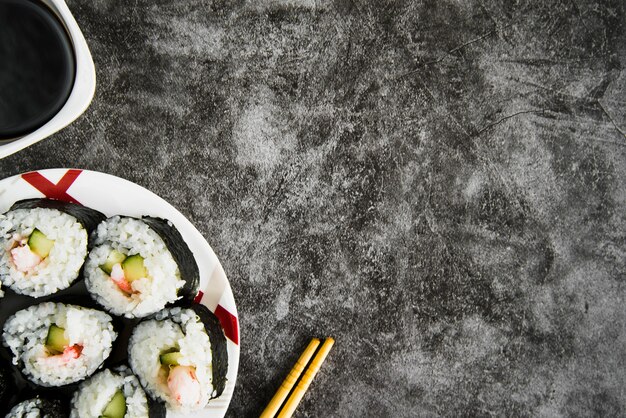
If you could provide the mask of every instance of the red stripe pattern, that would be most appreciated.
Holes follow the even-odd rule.
[[[218,304],[214,313],[218,318],[224,330],[226,337],[230,339],[234,343],[237,345],[239,344],[239,333],[237,317],[236,317],[220,305]]]
[[[80,204],[81,203],[66,192],[82,172],[82,170],[71,169],[66,172],[56,185],[53,183],[38,172],[31,172],[20,175],[21,177],[39,191],[44,194],[47,198],[59,200],[72,203]]]
[[[238,345],[239,343],[239,333],[237,317],[232,314],[220,305],[218,304],[216,308],[214,313],[218,318],[224,330],[225,335],[234,343]],[[203,297],[204,293],[200,290],[194,299],[194,303],[200,303]]]
[[[202,291],[198,291],[198,293],[195,297],[194,299],[194,303],[200,303],[204,295],[204,293]]]

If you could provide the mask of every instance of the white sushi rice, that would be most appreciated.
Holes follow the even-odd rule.
[[[110,316],[103,312],[72,305],[66,305],[58,303],[46,302],[17,312],[7,320],[4,326],[3,344],[10,349],[13,355],[13,364],[19,366],[30,381],[43,386],[59,386],[79,381],[93,374],[110,354],[113,341],[118,337],[113,328]],[[49,329],[52,324],[65,329],[65,336],[69,341],[69,346],[78,345],[83,346],[78,358],[64,361],[61,355],[51,356],[45,346],[46,339]]]
[[[51,416],[46,414],[42,407],[42,402],[40,398],[35,398],[21,402],[13,407],[9,413],[7,414],[5,418],[46,418]]]
[[[109,312],[131,318],[136,317],[144,317],[163,309],[166,305],[179,299],[178,292],[185,284],[181,277],[178,267],[162,238],[145,223],[137,219],[116,216],[98,224],[94,246],[85,263],[85,278],[87,289],[101,305],[105,307]],[[132,281],[131,286],[135,293],[129,295],[121,290],[99,266],[105,263],[109,255],[114,249],[128,256],[138,254],[144,259],[144,265],[148,273],[148,277]]]
[[[100,417],[112,398],[118,390],[122,390],[126,401],[127,410],[123,418],[147,418],[149,413],[148,402],[145,393],[141,387],[138,379],[134,376],[130,370],[125,367],[116,372],[112,372],[108,369],[101,372],[81,384],[79,388],[75,393],[72,400],[72,410],[70,418],[89,418]]]
[[[78,275],[87,253],[87,232],[76,218],[55,209],[41,208],[21,209],[10,211],[0,223],[0,279],[3,285],[12,288],[15,292],[35,297],[48,295],[69,287]],[[35,228],[41,231],[49,239],[54,240],[54,244],[48,256],[28,272],[22,272],[17,269],[11,257],[11,249],[16,246],[16,241],[29,237]]]
[[[134,330],[129,343],[129,362],[135,374],[139,377],[144,388],[154,397],[166,402],[169,408],[186,413],[202,409],[207,405],[213,392],[212,377],[212,355],[210,339],[206,332],[203,324],[193,310],[189,309],[173,308],[156,314],[155,319],[147,320],[139,324]],[[180,365],[194,367],[196,376],[202,390],[201,402],[194,406],[182,406],[171,396],[166,377],[161,369],[160,355],[174,348],[181,352],[181,357],[178,361]]]

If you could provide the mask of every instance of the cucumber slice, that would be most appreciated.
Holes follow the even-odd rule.
[[[112,270],[113,266],[118,263],[122,263],[126,259],[126,255],[114,249],[109,255],[106,260],[104,264],[100,265],[100,267],[106,274],[110,275]]]
[[[63,353],[64,349],[69,345],[69,340],[66,338],[64,333],[65,331],[64,329],[53,324],[50,327],[47,336],[45,344],[49,351],[54,354],[58,354]]]
[[[131,282],[138,279],[147,277],[147,271],[144,265],[144,258],[137,254],[127,257],[122,263],[122,268],[124,272],[124,276],[127,281]]]
[[[42,258],[44,258],[48,256],[51,250],[54,245],[54,240],[47,239],[46,235],[37,229],[34,229],[30,236],[28,240],[28,245],[32,251],[38,255]]]
[[[183,355],[179,352],[172,352],[160,355],[160,361],[162,365],[166,365],[177,366],[179,365],[179,361],[182,356]]]
[[[118,390],[114,395],[105,408],[100,418],[122,418],[125,416],[127,407],[126,406],[126,400],[124,395],[122,391]]]

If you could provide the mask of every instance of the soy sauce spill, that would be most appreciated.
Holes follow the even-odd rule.
[[[36,0],[0,0],[0,141],[13,139],[34,131],[46,123],[60,110],[67,100],[73,86],[75,75],[75,59],[71,41],[62,23],[53,12],[43,2]]]

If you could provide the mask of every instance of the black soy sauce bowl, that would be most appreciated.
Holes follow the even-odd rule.
[[[95,68],[86,42],[75,20],[63,0],[0,0],[0,159],[43,139],[66,126],[86,110],[95,92]]]

